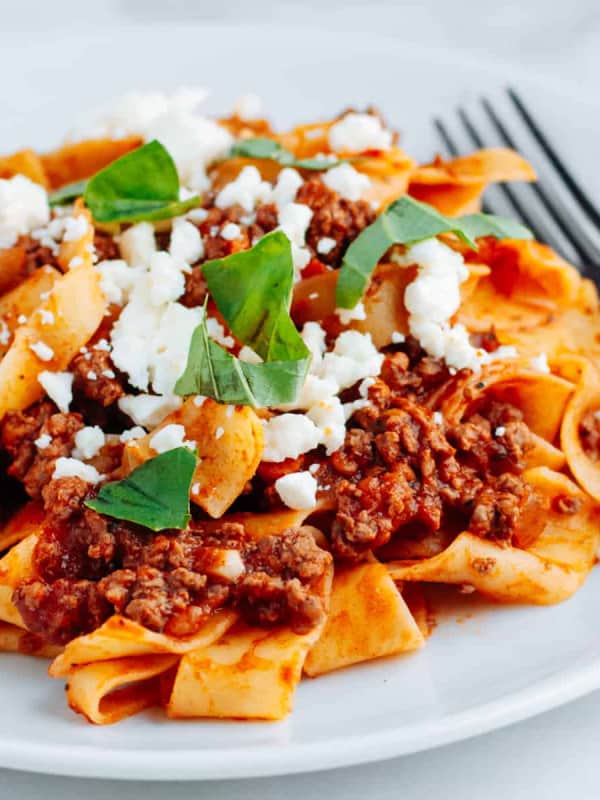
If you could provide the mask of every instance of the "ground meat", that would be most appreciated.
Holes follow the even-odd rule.
[[[262,625],[289,624],[296,633],[306,633],[322,621],[327,610],[325,604],[325,575],[330,571],[332,560],[330,554],[318,547],[311,533],[302,528],[287,530],[280,534],[265,537],[250,545],[244,554],[247,572],[236,586],[236,601],[247,623]]]
[[[316,252],[319,240],[325,237],[335,239],[336,245],[328,254],[319,253],[319,258],[328,265],[338,267],[347,248],[363,229],[375,220],[375,212],[367,202],[361,200],[354,202],[341,197],[334,191],[328,188],[319,177],[312,177],[299,188],[295,202],[307,205],[312,209],[313,213],[306,237],[307,244]]]
[[[25,260],[23,277],[25,277],[43,266],[48,265],[60,269],[58,265],[57,256],[51,248],[42,245],[40,241],[28,235],[24,235],[18,238],[17,244],[25,249]]]
[[[27,494],[34,499],[40,499],[43,487],[50,481],[57,458],[70,455],[75,443],[75,435],[84,425],[81,415],[74,413],[54,413],[54,406],[48,402],[41,402],[24,411],[8,411],[1,424],[0,439],[2,446],[12,458],[12,462],[8,469],[8,473],[22,482]],[[40,448],[34,442],[42,435],[51,437],[47,447]]]
[[[278,225],[278,210],[276,205],[271,203],[260,205],[256,212],[256,224],[266,233],[267,233],[275,229]]]
[[[338,557],[355,560],[387,544],[394,537],[414,534],[415,529],[427,532],[438,531],[445,522],[495,540],[508,541],[517,536],[519,523],[532,507],[532,493],[521,477],[532,436],[519,410],[505,403],[490,402],[453,427],[435,418],[422,403],[452,378],[444,365],[420,353],[410,343],[407,348],[390,354],[385,361],[381,376],[369,389],[371,405],[355,413],[343,445],[320,471],[320,484],[332,484],[336,515],[331,530],[332,549]]]
[[[595,409],[591,409],[586,412],[581,421],[579,427],[579,434],[582,446],[587,456],[595,461],[600,460],[600,415]]]
[[[80,353],[73,359],[69,368],[73,373],[74,377],[73,386],[74,392],[79,393],[89,399],[98,403],[105,408],[113,404],[125,394],[123,379],[116,374],[108,351],[92,348],[84,353]]]
[[[324,618],[324,576],[328,571],[331,557],[316,546],[313,537],[303,531],[288,531],[256,543],[248,542],[241,524],[224,523],[215,531],[198,523],[191,529],[154,534],[130,523],[104,517],[84,505],[86,500],[94,495],[96,489],[78,478],[51,479],[42,492],[47,517],[34,551],[35,579],[16,588],[13,598],[31,632],[59,645],[100,625],[110,615],[117,612],[153,630],[176,636],[193,635],[216,609],[226,606],[238,608],[248,621],[268,625],[285,622],[300,631],[308,630]],[[238,550],[247,570],[233,583],[210,569],[215,560],[215,549]]]
[[[196,267],[186,274],[185,279],[185,291],[180,301],[183,305],[191,308],[203,305],[208,289],[207,285],[200,268]]]
[[[109,260],[115,260],[121,258],[120,250],[118,245],[113,236],[102,231],[96,230],[94,236],[94,243],[95,251],[98,261]]]

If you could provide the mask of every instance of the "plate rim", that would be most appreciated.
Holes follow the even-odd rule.
[[[203,751],[199,748],[168,751],[167,758],[163,749],[137,751],[87,745],[76,748],[68,744],[36,743],[0,738],[0,768],[61,776],[153,781],[178,779],[185,781],[248,778],[304,773],[376,762],[424,751],[467,739],[505,727],[562,705],[600,688],[600,655],[582,665],[577,663],[537,682],[496,699],[441,718],[413,723],[408,728],[397,725],[379,732],[350,734],[323,741],[286,745],[252,745]],[[475,69],[505,83],[518,80],[524,87],[538,86],[557,95],[567,95],[577,102],[600,109],[600,102],[591,94],[592,82],[583,79],[582,84],[497,58],[483,64],[473,52],[458,52],[447,47],[401,44],[400,60],[418,62],[433,61],[446,66]],[[176,23],[166,29],[170,35],[200,27],[204,34],[264,35],[273,32],[296,34],[309,26],[274,23],[242,23],[236,24],[190,20],[188,24]],[[338,33],[310,30],[312,35],[325,40],[337,37],[387,48],[398,45],[398,36],[379,32],[342,31]],[[86,33],[86,41],[104,41],[109,29],[112,36],[141,37],[159,33],[157,23],[123,23],[117,32],[105,26]],[[5,50],[18,49],[26,42],[29,48],[38,41],[48,43],[47,33],[12,31]],[[53,46],[73,40],[78,34],[77,29],[64,33],[53,31]],[[201,757],[203,752],[209,754],[205,761]]]

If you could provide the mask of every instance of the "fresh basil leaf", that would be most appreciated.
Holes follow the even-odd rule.
[[[353,308],[360,299],[375,267],[386,251],[394,244],[410,244],[448,232],[454,233],[469,247],[477,250],[476,237],[493,236],[497,238],[532,238],[531,231],[513,221],[492,215],[474,214],[456,218],[445,217],[431,206],[405,195],[396,201],[356,238],[346,251],[340,271],[336,288],[336,303],[338,307]]]
[[[197,196],[183,201],[179,201],[179,180],[176,167],[169,153],[161,143],[155,140],[126,154],[103,169],[88,181],[83,199],[97,222],[123,222],[154,221],[178,216],[199,205],[202,199]]]
[[[65,205],[75,200],[84,194],[88,181],[86,180],[82,180],[76,182],[70,183],[49,194],[48,199],[49,204],[51,207],[56,206]]]
[[[342,160],[310,159],[296,159],[293,154],[281,146],[277,141],[264,137],[255,137],[239,140],[233,145],[230,152],[230,157],[241,157],[259,159],[273,160],[285,166],[314,171],[325,171],[344,163],[347,159]]]
[[[310,354],[289,314],[293,282],[293,265],[290,241],[282,231],[275,231],[265,236],[251,249],[205,263],[202,268],[210,293],[227,324],[236,337],[244,344],[250,347],[265,361],[287,361],[306,358]]]
[[[189,494],[196,463],[196,455],[185,447],[179,447],[161,454],[146,461],[122,480],[106,484],[101,488],[96,497],[85,502],[87,506],[102,514],[141,525],[154,531],[169,529],[184,529],[190,520],[189,505]]]
[[[293,402],[302,387],[310,361],[310,357],[285,361],[273,361],[255,364],[242,361],[224,349],[209,337],[205,317],[193,333],[186,369],[175,385],[175,393],[184,396],[196,394],[209,396],[222,403],[238,404],[261,407]]]

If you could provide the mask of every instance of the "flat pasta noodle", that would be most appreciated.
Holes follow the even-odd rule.
[[[154,454],[150,446],[150,440],[157,431],[169,424],[179,424],[184,426],[187,440],[194,443],[198,456],[198,463],[193,477],[191,499],[213,518],[220,518],[243,490],[247,482],[254,474],[260,460],[263,448],[263,430],[259,419],[253,409],[247,406],[226,406],[207,398],[200,406],[196,405],[193,398],[188,398],[180,408],[171,414],[148,436],[129,442],[124,450],[123,461],[124,470],[128,473]]]
[[[30,533],[27,537],[16,544],[0,559],[0,620],[24,628],[25,626],[19,612],[12,601],[13,592],[17,585],[33,576],[33,554],[38,538],[37,533]]]
[[[36,535],[39,531],[42,524],[45,518],[45,513],[41,504],[34,501],[29,501],[15,512],[0,529],[0,552],[6,550],[31,535]]]
[[[50,184],[49,178],[46,172],[43,161],[40,156],[30,149],[25,149],[10,155],[0,157],[0,179],[9,179],[19,174],[25,176],[36,183],[48,188]]]
[[[91,723],[103,725],[112,724],[146,709],[159,705],[161,694],[160,676],[177,665],[178,657],[174,655],[150,655],[92,663],[76,668],[69,673],[66,688],[66,696],[69,707],[77,713],[81,714]]]
[[[448,548],[438,555],[418,562],[391,561],[387,565],[391,576],[398,581],[420,581],[472,585],[483,595],[500,602],[523,602],[544,605],[560,602],[568,598],[581,586],[595,561],[595,555],[600,539],[600,522],[597,512],[576,485],[562,474],[553,472],[543,466],[526,472],[527,481],[551,499],[567,494],[581,501],[582,508],[575,514],[565,515],[549,506],[543,531],[529,548],[504,547],[466,532],[460,533]]]
[[[184,655],[181,659],[166,709],[168,716],[175,718],[188,717],[199,717],[278,720],[284,718],[292,709],[295,691],[300,679],[307,652],[320,635],[321,627],[314,628],[310,633],[299,635],[286,628],[271,630],[240,625],[231,629],[214,645]]]
[[[53,189],[88,178],[109,164],[142,144],[142,139],[136,136],[119,139],[91,139],[67,144],[56,150],[40,156],[49,187]]]
[[[349,665],[420,648],[425,643],[419,627],[384,565],[376,562],[337,570],[333,582],[330,609],[323,633],[308,653],[304,667],[305,673],[311,677],[333,671]]]
[[[96,662],[141,656],[166,654],[179,655],[211,645],[220,638],[237,619],[236,612],[223,610],[212,616],[197,633],[187,637],[175,637],[152,631],[133,621],[117,615],[110,617],[102,626],[90,633],[71,640],[50,667],[49,674],[53,677],[64,677],[79,666]]]
[[[54,658],[60,653],[61,649],[59,646],[49,644],[39,637],[20,627],[6,622],[0,622],[0,652],[10,652],[43,658]]]
[[[0,296],[0,320],[4,326],[2,331],[6,334],[0,343],[0,357],[5,355],[11,345],[16,329],[22,324],[22,317],[28,319],[38,308],[42,304],[44,296],[51,291],[57,281],[60,277],[60,273],[53,267],[47,265],[37,270],[11,290]]]

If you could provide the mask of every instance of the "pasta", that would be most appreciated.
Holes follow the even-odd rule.
[[[157,705],[171,718],[283,719],[291,712],[300,679],[422,649],[429,635],[428,584],[440,583],[478,592],[494,602],[550,605],[568,599],[587,580],[600,548],[600,316],[595,285],[515,221],[480,214],[482,194],[489,183],[536,179],[532,166],[512,150],[493,149],[417,165],[376,111],[352,112],[277,133],[266,119],[207,118],[188,108],[185,125],[198,124],[201,138],[182,138],[167,96],[154,113],[143,96],[144,115],[115,113],[94,126],[94,136],[43,154],[25,150],[0,158],[0,629],[0,650],[51,659],[48,675],[65,683],[67,704],[93,724],[110,724]]]

